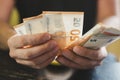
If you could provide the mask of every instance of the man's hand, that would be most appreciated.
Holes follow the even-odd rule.
[[[80,46],[76,46],[72,48],[74,49],[72,50],[68,49],[64,49],[62,52],[62,53],[57,59],[57,61],[64,65],[72,68],[81,69],[90,69],[95,67],[96,66],[100,65],[102,60],[108,55],[106,53],[104,54],[101,49],[97,50],[88,49]]]
[[[45,67],[52,62],[57,54],[58,49],[59,49],[55,41],[53,40],[51,40],[51,35],[50,35],[47,33],[42,33],[42,34],[26,35],[11,37],[8,41],[8,45],[10,49],[10,56],[16,60],[16,62],[20,63],[21,64],[26,65],[31,67],[40,69],[44,67]]]

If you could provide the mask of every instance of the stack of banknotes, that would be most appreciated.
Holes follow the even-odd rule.
[[[34,34],[47,32],[51,34],[53,39],[57,41],[58,44],[61,49],[72,47],[76,45],[78,45],[92,49],[98,49],[117,39],[120,35],[120,29],[118,29],[114,27],[108,26],[101,23],[99,23],[93,27],[93,28],[83,35],[82,34],[83,30],[83,26],[84,12],[65,12],[47,11],[43,11],[40,15],[23,19],[23,23],[22,23],[18,25],[14,26],[15,31],[20,35],[26,35],[26,34],[30,35]],[[80,41],[83,40],[82,42]]]

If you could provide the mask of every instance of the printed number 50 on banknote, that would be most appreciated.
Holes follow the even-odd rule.
[[[58,43],[59,45],[62,49],[66,47],[72,43],[73,42],[79,39],[82,35],[83,25],[83,21],[84,13],[82,12],[57,12],[53,11],[55,12],[47,11],[47,12],[45,11],[43,12],[44,18],[45,19],[47,20],[44,20],[48,30],[46,31],[53,35],[53,39],[55,39]]]

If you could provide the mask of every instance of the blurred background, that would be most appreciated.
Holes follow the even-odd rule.
[[[120,0],[115,0],[115,15],[112,16],[104,20],[103,22],[108,25],[113,26],[114,26],[120,29]],[[116,58],[117,56],[118,61],[120,61],[120,37],[119,39],[108,45],[107,48],[108,52],[111,53],[115,54]]]

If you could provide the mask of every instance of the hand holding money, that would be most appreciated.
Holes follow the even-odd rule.
[[[101,53],[100,55],[101,48],[111,41],[112,41],[118,37],[120,35],[119,30],[112,28],[106,28],[108,27],[101,25],[103,24],[98,24],[92,29],[89,32],[82,36],[83,26],[83,12],[46,12],[46,11],[41,14],[37,16],[24,19],[24,21],[22,24],[15,26],[15,28],[16,32],[20,35],[26,35],[26,34],[30,36],[31,34],[32,36],[35,34],[48,32],[52,36],[51,39],[55,41],[57,41],[56,42],[60,48],[60,51],[59,51],[62,57],[66,58],[65,61],[59,57],[57,60],[62,64],[68,63],[69,64],[71,60],[74,55],[74,53],[79,55],[78,56],[82,56],[82,57],[78,59],[78,62],[74,61],[74,60],[71,62],[71,65],[77,63],[81,61],[80,59],[84,57],[88,58],[89,59],[93,58],[93,60],[95,56],[85,55],[84,55],[87,51],[89,55],[89,52],[94,53],[90,55],[98,54],[96,56],[102,55]],[[103,55],[102,57],[97,57],[99,58],[95,60],[102,60],[105,56]],[[97,61],[95,65],[94,63],[94,66],[100,63],[100,62]],[[92,49],[98,49],[96,50],[90,50]],[[81,51],[83,53],[81,53],[77,51]],[[28,45],[33,46],[33,45],[28,44]],[[75,47],[77,46],[77,50]],[[89,49],[85,49],[87,48],[91,48]],[[73,62],[75,62],[76,63],[72,63]],[[85,58],[83,59],[86,60]],[[93,66],[92,64],[91,67]],[[79,49],[78,47],[79,45]],[[84,46],[85,48],[83,48]],[[77,55],[76,57],[77,59]],[[87,65],[86,63],[85,65]],[[75,48],[75,51],[74,49]],[[71,55],[68,55],[69,54]],[[87,61],[86,62],[87,64]]]
[[[38,33],[40,34],[26,35],[16,36],[12,37],[8,40],[8,44],[10,49],[10,56],[16,60],[16,62],[30,67],[40,69],[45,67],[51,63],[54,59],[58,52],[59,48],[56,42],[57,41],[55,41],[51,39],[51,35],[47,33]]]
[[[61,64],[71,68],[80,69],[91,69],[97,66],[101,65],[103,59],[107,56],[107,52],[101,52],[104,50],[102,48],[100,49],[95,50],[86,48],[81,46],[74,46],[72,50],[65,48],[67,49],[62,50],[61,54],[62,55],[58,56],[57,61]]]

